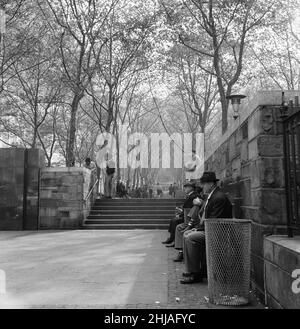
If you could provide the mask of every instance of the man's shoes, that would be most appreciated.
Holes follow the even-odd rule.
[[[193,275],[192,273],[188,272],[183,272],[182,275],[184,277],[189,277]]]
[[[192,275],[185,278],[181,280],[180,281],[181,284],[190,284],[203,282],[203,278],[201,274],[196,273],[192,274]]]
[[[167,248],[175,247],[175,244],[170,244],[172,245],[166,245]]]
[[[167,240],[162,242],[162,244],[169,244],[173,242],[173,239],[172,241],[169,237]]]
[[[183,260],[183,253],[184,252],[180,251],[177,256],[178,257],[173,260],[175,262],[182,262]]]

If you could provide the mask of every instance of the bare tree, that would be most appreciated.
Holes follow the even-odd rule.
[[[230,1],[224,0],[220,1],[210,0],[205,1],[193,0],[183,0],[181,5],[174,9],[170,9],[163,1],[162,3],[167,13],[168,19],[171,24],[176,25],[175,19],[178,19],[178,11],[182,11],[184,18],[176,28],[178,34],[179,42],[191,50],[198,54],[200,58],[207,58],[211,60],[213,64],[212,68],[202,65],[202,61],[198,61],[203,71],[216,77],[222,110],[222,130],[223,134],[227,130],[228,122],[228,100],[225,98],[232,93],[233,88],[238,81],[242,72],[245,49],[249,44],[247,41],[253,31],[260,26],[267,24],[268,20],[272,20],[272,14],[278,4],[275,0],[262,1],[260,0],[251,0],[247,1],[241,0]],[[192,19],[186,20],[187,16]]]
[[[60,0],[54,3],[52,1],[46,0],[56,24],[60,27],[53,26],[53,30],[57,31],[60,42],[60,47],[61,61],[64,72],[64,76],[65,82],[70,89],[71,95],[71,106],[69,128],[66,149],[66,166],[74,166],[75,162],[75,157],[74,152],[76,136],[76,118],[80,102],[84,96],[86,89],[95,73],[104,44],[109,40],[105,37],[102,37],[102,30],[106,23],[110,13],[119,0],[113,0],[104,2],[101,7],[97,6],[97,2],[94,0],[86,2],[80,2],[73,0]]]

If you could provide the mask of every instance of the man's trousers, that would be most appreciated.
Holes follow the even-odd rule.
[[[113,193],[113,176],[115,175],[111,174],[109,175],[107,174],[106,173],[105,180],[105,189],[104,191],[105,197],[112,197]]]
[[[184,261],[186,269],[186,272],[191,273],[198,273],[204,270],[205,266],[205,232],[201,231],[189,230],[184,233],[183,238],[183,243]]]
[[[175,249],[181,250],[183,247],[183,236],[184,232],[189,226],[188,224],[184,223],[177,225],[175,233]]]
[[[199,206],[193,206],[187,214],[187,220],[183,221],[185,222],[181,224],[176,227],[175,238],[175,249],[181,250],[183,247],[183,235],[186,230],[190,227],[190,230],[192,227],[188,225],[189,220],[192,219],[194,225],[197,225],[199,221],[198,215],[199,211]]]
[[[172,241],[174,241],[175,237],[175,233],[177,225],[178,225],[182,223],[184,219],[182,218],[172,218],[174,219],[170,220],[169,228],[168,232],[170,233],[170,238],[168,238]]]

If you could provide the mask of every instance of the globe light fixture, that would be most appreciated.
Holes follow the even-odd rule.
[[[235,120],[237,119],[239,115],[239,111],[241,102],[241,99],[247,98],[246,97],[245,95],[241,95],[237,94],[238,95],[231,95],[226,97],[226,99],[230,100],[233,108],[234,114],[233,112],[233,117]]]
[[[281,114],[280,118],[284,120],[285,119],[288,117],[289,107],[288,103],[285,100],[285,94],[283,90],[282,92],[282,102],[280,107],[279,109]],[[293,107],[293,103],[291,101],[291,107]]]

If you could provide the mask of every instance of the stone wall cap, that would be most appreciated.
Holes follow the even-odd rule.
[[[43,170],[41,171],[46,172],[79,172],[90,172],[90,170],[86,168],[82,167],[46,167],[41,169]]]
[[[298,253],[300,253],[300,236],[296,236],[292,238],[290,238],[284,235],[273,235],[265,237],[265,240],[267,240],[277,245],[279,245],[286,248]]]

